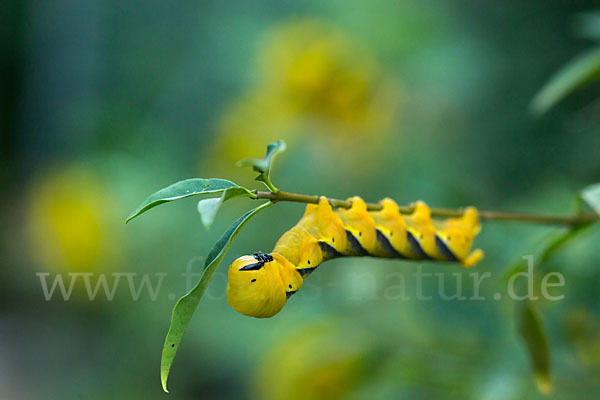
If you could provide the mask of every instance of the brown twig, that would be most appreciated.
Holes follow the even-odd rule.
[[[479,210],[479,217],[483,220],[499,220],[528,222],[546,224],[568,225],[573,226],[600,221],[600,216],[592,213],[575,215],[544,215],[527,213],[492,211],[483,211]],[[260,191],[254,190],[257,199],[267,199],[273,202],[285,201],[292,202],[316,204],[318,203],[319,196],[301,194],[279,191],[277,193]],[[452,217],[460,217],[463,213],[462,209],[431,208],[432,217],[439,217],[443,218]],[[335,207],[347,208],[351,208],[351,201],[327,198],[331,205]],[[382,205],[379,203],[367,203],[367,210],[372,211],[382,210]],[[401,214],[410,214],[414,209],[413,205],[399,207]]]

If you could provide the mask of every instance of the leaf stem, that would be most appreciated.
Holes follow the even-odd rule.
[[[482,220],[498,220],[527,222],[545,224],[567,225],[574,226],[593,222],[600,221],[600,216],[592,213],[575,215],[544,215],[528,213],[493,211],[486,211],[478,210],[479,216]],[[256,199],[267,199],[274,203],[280,201],[316,204],[318,203],[319,196],[293,193],[283,191],[273,192],[267,192],[255,190],[251,191],[256,195]],[[462,209],[431,208],[432,217],[439,217],[443,218],[452,217],[460,217],[463,213]],[[351,201],[328,198],[331,205],[335,207],[347,208],[351,208]],[[367,203],[367,209],[370,211],[377,211],[382,209],[381,203]],[[414,209],[413,205],[399,207],[401,214],[410,214]]]
[[[263,174],[264,181],[263,179],[263,181],[266,185],[271,191],[272,194],[277,194],[281,192],[271,183],[271,182],[269,177],[265,176],[265,174]]]

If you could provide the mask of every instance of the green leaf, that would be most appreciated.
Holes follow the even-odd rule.
[[[271,167],[273,159],[276,154],[285,150],[286,146],[284,141],[278,140],[279,141],[268,144],[265,157],[261,159],[255,158],[249,158],[241,160],[236,164],[239,166],[251,166],[256,171],[261,174],[255,180],[264,182],[272,191],[276,191],[270,181],[270,177]]]
[[[223,202],[223,196],[222,197],[200,200],[197,205],[197,209],[200,214],[202,222],[206,229],[209,229],[213,222],[220,207]]]
[[[126,220],[127,222],[148,210],[163,203],[169,202],[196,195],[205,195],[209,194],[220,193],[228,189],[236,189],[245,196],[254,197],[254,194],[247,189],[240,186],[228,180],[214,178],[208,179],[194,178],[178,182],[160,190],[151,195],[139,205],[137,209],[132,212]]]
[[[248,196],[248,192],[247,189],[240,187],[235,187],[224,190],[222,196],[217,198],[211,198],[198,201],[197,209],[200,214],[203,225],[208,229],[209,229],[213,222],[219,209],[224,202],[232,198],[243,196]]]
[[[191,291],[178,300],[173,310],[170,327],[165,340],[161,360],[161,379],[163,390],[167,393],[167,381],[170,369],[183,335],[202,296],[229,248],[242,227],[255,215],[260,211],[271,205],[271,202],[267,202],[249,211],[233,223],[224,233],[209,253],[206,260],[204,271],[199,281]]]
[[[549,395],[552,390],[552,385],[550,371],[550,355],[549,344],[540,319],[538,314],[533,305],[530,301],[522,301],[517,304],[517,324],[519,333],[525,344],[529,354],[537,386],[540,392],[545,395]]]
[[[522,301],[517,304],[518,331],[520,335],[523,339],[529,354],[534,373],[537,386],[540,392],[547,395],[552,391],[552,385],[550,376],[551,370],[549,344],[538,314],[533,305],[530,301]],[[544,270],[550,258],[577,237],[589,227],[592,223],[584,223],[570,228],[565,232],[558,234],[553,234],[545,240],[544,246],[540,246],[543,250],[538,250],[536,273],[539,274]],[[524,263],[521,261],[513,267],[512,272],[515,273],[524,269]],[[589,189],[593,192],[594,185],[583,191],[579,198],[584,197],[583,193]]]
[[[557,236],[554,236],[550,242],[545,246],[539,258],[538,264],[541,269],[553,255],[592,225],[593,223],[589,222],[574,226],[573,226],[567,231]],[[600,184],[597,184],[585,187],[575,199],[576,212],[581,214],[581,201],[582,199],[591,207],[596,211],[600,213]]]
[[[556,237],[551,241],[540,255],[538,264],[540,269],[542,268],[551,257],[553,255],[581,233],[585,231],[586,228],[591,224],[587,223],[581,225],[575,226],[570,229],[566,232]]]
[[[598,214],[600,215],[600,183],[591,185],[583,189],[581,193],[581,196],[586,203],[588,205]]]
[[[530,105],[531,111],[538,115],[543,114],[568,95],[586,84],[600,77],[600,47],[596,47],[577,57],[571,61],[554,75],[535,96]]]

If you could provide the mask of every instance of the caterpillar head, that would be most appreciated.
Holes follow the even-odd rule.
[[[302,284],[302,278],[293,265],[284,257],[277,253],[269,254],[259,252],[251,256],[243,256],[235,260],[231,265],[228,272],[227,299],[230,306],[242,314],[258,318],[266,318],[271,317],[278,313],[286,303],[288,297],[300,288]]]

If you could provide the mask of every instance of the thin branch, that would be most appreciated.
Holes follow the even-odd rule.
[[[491,211],[483,211],[479,210],[479,217],[483,220],[500,220],[528,222],[546,224],[569,225],[574,226],[593,222],[600,221],[600,216],[592,213],[576,215],[567,215],[563,216],[555,215],[545,215],[526,213]],[[283,201],[303,203],[317,204],[319,196],[301,194],[279,191],[277,193],[260,191],[254,190],[257,199],[268,199],[274,202]],[[431,208],[432,217],[439,217],[443,218],[452,217],[460,217],[463,213],[462,209]],[[331,205],[335,207],[346,208],[351,208],[351,201],[327,198]],[[370,211],[377,211],[382,209],[381,203],[367,203],[367,209]],[[414,209],[413,205],[399,207],[401,214],[411,214]]]

